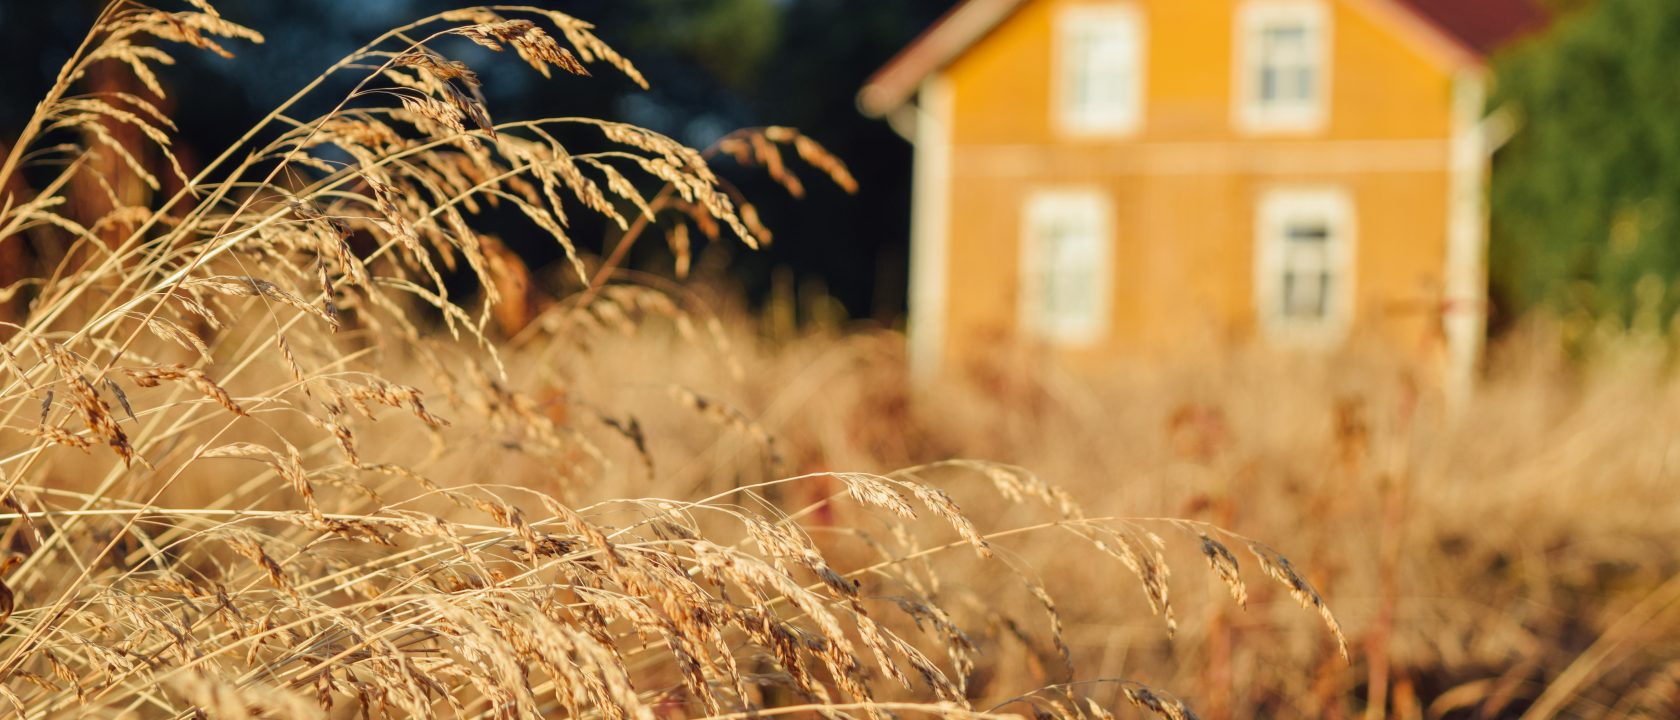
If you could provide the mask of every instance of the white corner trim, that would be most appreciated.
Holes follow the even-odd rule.
[[[1497,122],[1484,123],[1482,119],[1486,96],[1486,82],[1481,72],[1467,68],[1453,77],[1453,120],[1449,147],[1450,159],[1447,240],[1441,313],[1447,354],[1443,387],[1450,405],[1460,408],[1473,391],[1477,365],[1483,348],[1487,314],[1487,271],[1488,213],[1486,193],[1489,145],[1490,135],[1498,133]]]
[[[924,82],[919,92],[914,143],[908,336],[910,372],[913,381],[925,383],[939,374],[945,358],[948,293],[952,145],[953,91],[945,74],[934,74]]]
[[[1321,0],[1246,0],[1238,8],[1233,21],[1232,92],[1232,119],[1235,129],[1251,135],[1314,133],[1328,126],[1334,87],[1334,32],[1331,8]],[[1259,89],[1256,79],[1260,57],[1256,38],[1259,31],[1266,23],[1281,19],[1300,21],[1313,30],[1317,41],[1311,52],[1318,72],[1316,95],[1308,105],[1294,107],[1267,107],[1259,101]]]

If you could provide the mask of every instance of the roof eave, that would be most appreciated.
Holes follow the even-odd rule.
[[[969,0],[955,6],[869,78],[858,94],[858,106],[863,113],[874,118],[884,117],[911,100],[924,80],[943,69],[974,44],[997,27],[1028,0]]]
[[[1415,43],[1424,54],[1447,70],[1485,70],[1487,65],[1486,57],[1478,50],[1410,7],[1396,0],[1349,0],[1351,5],[1388,21],[1390,27],[1396,28]]]

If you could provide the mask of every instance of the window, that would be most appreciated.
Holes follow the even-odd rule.
[[[1329,344],[1342,339],[1352,312],[1355,229],[1353,205],[1344,191],[1329,189],[1272,191],[1262,198],[1257,215],[1256,303],[1260,324],[1270,337],[1288,344]]]
[[[1107,198],[1096,191],[1063,190],[1036,193],[1028,199],[1024,212],[1021,269],[1021,308],[1024,330],[1035,337],[1058,344],[1073,345],[1089,344],[1102,338],[1107,329],[1109,309],[1113,212]]]
[[[1238,115],[1241,125],[1252,131],[1311,131],[1323,127],[1327,114],[1329,37],[1327,11],[1318,0],[1251,0],[1238,14]]]
[[[1143,46],[1142,24],[1137,9],[1122,5],[1074,7],[1064,12],[1058,20],[1057,103],[1057,124],[1064,131],[1079,134],[1115,134],[1135,130],[1141,121]]]

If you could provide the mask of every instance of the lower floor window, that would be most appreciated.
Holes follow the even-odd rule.
[[[1112,210],[1108,197],[1095,190],[1056,190],[1036,192],[1028,198],[1023,215],[1021,301],[1024,330],[1041,339],[1061,344],[1088,344],[1099,340],[1107,329],[1110,293],[1109,282],[1112,258]]]
[[[1337,189],[1280,189],[1267,192],[1261,198],[1257,212],[1256,285],[1255,303],[1262,328],[1275,339],[1301,343],[1334,342],[1343,336],[1352,311],[1353,297],[1354,209],[1347,192]]]

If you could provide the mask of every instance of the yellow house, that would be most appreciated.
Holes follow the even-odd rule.
[[[1483,116],[1486,53],[1544,19],[1528,0],[965,0],[876,74],[858,96],[864,112],[887,119],[915,144],[910,335],[915,371],[925,376],[1010,337],[1042,342],[1080,363],[1121,355],[1164,356],[1206,339],[1259,339],[1284,348],[1334,348],[1356,332],[1426,346],[1445,362],[1448,383],[1468,384],[1485,331],[1485,168],[1501,124]]]

